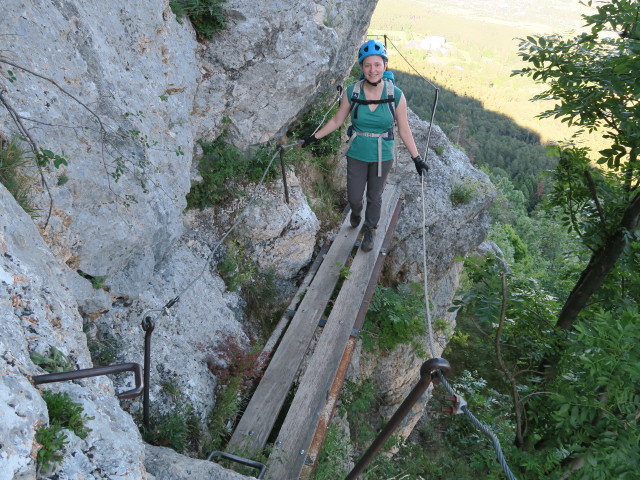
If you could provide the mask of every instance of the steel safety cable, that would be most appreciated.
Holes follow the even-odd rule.
[[[273,155],[263,173],[261,178],[255,187],[252,195],[249,201],[242,210],[230,228],[222,236],[208,256],[203,267],[198,275],[197,275],[169,302],[165,305],[164,309],[167,309],[178,301],[181,296],[187,291],[202,277],[209,266],[209,262],[229,235],[236,229],[249,207],[253,204],[257,197],[258,191],[262,185],[275,159],[279,154],[280,149],[286,149],[297,145],[301,142],[297,141],[287,145],[280,146],[278,150]]]
[[[460,409],[471,421],[472,423],[488,437],[489,437],[492,443],[498,460],[504,472],[510,480],[518,480],[511,471],[503,454],[499,440],[495,434],[482,422],[475,417],[468,409],[466,405],[462,405]],[[435,370],[438,376],[443,385],[451,395],[456,396],[457,395],[446,379],[445,375],[439,370]]]
[[[256,185],[250,199],[238,216],[233,224],[223,235],[208,256],[202,269],[180,292],[160,309],[152,309],[146,310],[143,314],[143,318],[153,312],[165,314],[180,298],[187,291],[202,277],[207,269],[212,258],[229,235],[236,229],[245,213],[253,203],[257,197],[257,192],[264,182],[267,175],[274,161],[281,151],[302,144],[302,139],[288,144],[279,146],[277,150],[271,158],[260,179]],[[314,134],[318,131],[333,108],[341,99],[343,94],[342,86],[338,86],[338,96],[327,110],[317,128],[315,129]]]
[[[425,308],[427,316],[428,336],[429,345],[431,358],[438,358],[435,351],[434,340],[429,298],[427,262],[426,228],[426,212],[424,180],[424,173],[421,177],[421,184],[422,192],[421,190],[422,202],[422,232],[423,254],[423,272],[424,290]]]
[[[423,263],[424,294],[426,315],[427,319],[428,339],[430,353],[432,358],[437,358],[435,347],[433,329],[430,306],[427,261],[426,230],[426,214],[425,175],[421,174],[422,225]],[[517,480],[511,471],[503,454],[499,440],[495,434],[484,424],[480,421],[470,412],[465,404],[460,407],[460,409],[480,431],[490,438],[498,460],[504,472],[510,480]],[[427,160],[430,143],[431,133],[438,102],[439,94],[439,88],[430,82],[421,75],[402,54],[390,40],[389,41],[394,48],[411,68],[425,81],[435,88],[435,97],[428,132],[424,156],[424,160]],[[444,373],[440,370],[436,370],[437,375],[449,393],[455,397],[459,397],[447,381]]]
[[[430,353],[432,358],[437,358],[435,350],[433,330],[431,315],[429,297],[430,299],[429,290],[427,264],[426,229],[426,220],[425,183],[423,174],[421,178],[422,214],[423,265],[424,293],[426,316],[427,316],[428,338]],[[481,422],[463,405],[460,409],[472,422],[475,426],[491,439],[495,451],[499,462],[508,478],[511,480],[517,480],[509,468],[501,448],[500,443],[496,435],[485,425]],[[451,395],[458,397],[452,387],[450,386],[441,370],[435,370],[438,376]]]
[[[338,86],[337,89],[338,90],[338,94],[335,100],[334,101],[325,113],[323,117],[316,128],[311,135],[315,135],[320,128],[325,124],[325,121],[327,117],[331,112],[334,106],[338,103],[339,103],[342,98],[343,94],[343,90],[342,86]]]
[[[427,261],[426,230],[425,176],[424,173],[421,177],[422,215],[422,232],[423,254],[423,268],[424,290],[425,307],[427,319],[429,350],[430,349],[431,358],[437,358],[435,349],[433,329],[429,299],[430,297],[429,291]],[[463,405],[461,410],[472,422],[475,426],[491,439],[495,451],[499,462],[508,478],[511,480],[517,480],[509,468],[501,448],[500,443],[496,435],[485,425],[481,422]],[[436,372],[443,384],[450,394],[458,398],[458,396],[447,381],[442,371],[436,369]]]

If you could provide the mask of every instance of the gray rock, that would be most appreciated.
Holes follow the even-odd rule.
[[[239,235],[253,250],[253,256],[262,269],[273,269],[280,277],[291,278],[310,262],[316,243],[316,234],[320,227],[319,221],[309,205],[298,180],[293,172],[287,172],[289,195],[289,203],[284,203],[284,188],[280,186],[276,189],[264,190],[260,193],[255,202],[248,207],[244,214],[244,222],[239,229]]]
[[[310,261],[319,225],[293,175],[290,179],[292,204],[285,205],[279,182],[261,186],[255,203],[245,211],[251,187],[244,198],[201,212],[184,212],[186,196],[196,175],[197,139],[211,140],[221,134],[227,116],[230,140],[241,149],[280,138],[319,96],[343,81],[354,62],[376,2],[323,0],[317,2],[228,0],[225,4],[228,25],[209,42],[199,43],[189,22],[178,23],[166,0],[134,2],[44,2],[40,0],[5,0],[0,24],[1,57],[25,68],[11,67],[16,79],[10,83],[3,63],[0,84],[4,96],[41,147],[65,156],[69,165],[43,170],[52,199],[52,215],[48,219],[49,193],[34,179],[39,216],[34,222],[20,210],[5,189],[0,186],[0,364],[7,375],[0,376],[0,426],[0,478],[35,478],[35,430],[48,420],[46,407],[29,377],[44,372],[29,360],[32,350],[45,355],[55,346],[78,369],[92,366],[83,326],[93,341],[114,340],[116,361],[142,363],[144,334],[140,321],[150,315],[157,325],[152,337],[151,398],[154,412],[163,414],[180,404],[189,404],[202,419],[214,405],[217,380],[206,367],[207,355],[221,350],[229,339],[246,345],[250,334],[239,295],[228,291],[215,269],[224,252],[217,247],[230,226],[240,218],[236,235],[251,246],[249,253],[262,268],[274,268],[286,281]],[[483,240],[488,222],[486,212],[493,194],[488,182],[435,126],[429,156],[430,169],[425,197],[427,205],[429,285],[435,317],[455,321],[446,310],[457,286],[461,265],[457,260]],[[93,418],[86,440],[71,435],[58,474],[60,478],[152,478],[148,472],[199,471],[203,463],[180,456],[178,467],[162,467],[162,461],[179,456],[144,446],[135,424],[116,399],[114,391],[132,387],[129,376],[56,384],[55,389],[69,393]],[[403,281],[421,281],[421,191],[406,151],[392,180],[403,185],[407,201],[389,260],[391,272]],[[359,374],[374,375],[386,401],[380,413],[385,416],[415,381],[420,361],[413,351],[399,350],[396,358],[360,358]],[[449,198],[454,185],[462,180],[475,187],[470,202],[453,206]],[[17,132],[8,110],[0,108],[0,138],[7,139]],[[418,144],[424,149],[427,123],[411,118]],[[85,277],[105,277],[104,287],[95,289]],[[132,413],[140,410],[139,400],[126,406]],[[165,307],[172,299],[179,299],[168,312]],[[233,479],[232,473],[211,473]]]
[[[67,267],[58,264],[30,219],[18,206],[4,187],[0,186],[0,294],[0,361],[4,375],[0,375],[0,409],[1,425],[0,466],[1,478],[35,478],[35,455],[40,447],[35,440],[35,430],[48,423],[47,408],[39,393],[41,388],[69,393],[73,401],[82,404],[86,415],[94,418],[87,424],[92,430],[84,441],[68,433],[71,440],[65,447],[62,463],[50,473],[63,478],[101,478],[136,479],[147,478],[143,464],[143,451],[139,433],[130,416],[120,408],[110,380],[104,377],[82,380],[77,384],[65,382],[34,388],[30,382],[31,376],[46,373],[31,362],[30,353],[35,351],[46,357],[53,347],[64,354],[72,368],[91,368],[91,361],[77,305],[65,283]],[[43,472],[40,478],[48,478],[48,472]]]
[[[198,460],[181,455],[168,448],[148,445],[145,445],[146,458],[145,463],[149,472],[153,474],[157,480],[192,480],[197,479],[220,480],[239,480],[252,478],[256,477],[248,477],[222,467],[214,461]]]

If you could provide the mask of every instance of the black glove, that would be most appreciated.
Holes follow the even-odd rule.
[[[315,137],[315,134],[312,135],[307,137],[303,139],[303,141],[301,145],[303,148],[308,146],[315,142],[317,142],[319,139]]]
[[[412,157],[412,158],[418,174],[422,177],[424,171],[425,175],[428,171],[428,167],[425,161],[423,161],[420,155],[416,155],[418,156]]]

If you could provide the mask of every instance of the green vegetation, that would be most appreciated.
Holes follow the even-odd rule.
[[[198,168],[203,180],[193,184],[187,196],[187,208],[197,208],[202,209],[240,195],[241,187],[247,183],[259,181],[270,161],[273,151],[270,155],[268,146],[259,147],[253,156],[242,153],[238,148],[227,142],[227,133],[225,130],[221,135],[211,142],[201,140],[197,141],[203,151]],[[268,181],[276,178],[278,169],[272,166],[265,177]]]
[[[77,273],[84,278],[90,281],[91,284],[94,289],[104,289],[106,281],[108,277],[106,276],[97,276],[91,275],[80,270],[77,270]]]
[[[368,351],[382,350],[383,352],[390,351],[400,344],[411,344],[421,351],[420,342],[426,331],[424,296],[420,286],[415,285],[401,285],[397,288],[387,287],[377,287],[372,300],[363,326],[362,335],[363,348]]]
[[[91,356],[92,363],[95,367],[102,366],[107,366],[116,363],[120,349],[117,339],[106,337],[98,332],[95,338],[88,336],[87,339],[87,343]]]
[[[463,181],[454,185],[451,192],[450,197],[451,202],[454,207],[466,204],[473,200],[476,189],[476,185],[467,181],[463,180]]]
[[[171,448],[179,453],[183,453],[189,444],[191,438],[198,436],[194,434],[199,423],[197,418],[194,421],[192,410],[189,405],[182,405],[171,412],[153,419],[153,423],[154,427],[149,431],[142,429],[143,438],[147,442],[154,445],[165,446]]]
[[[266,361],[259,346],[247,347],[240,344],[230,335],[221,334],[222,340],[216,352],[218,361],[210,363],[210,369],[218,378],[218,385],[216,393],[216,406],[211,412],[208,419],[208,431],[205,443],[205,453],[209,453],[214,450],[223,450],[231,435],[241,412],[248,400],[256,380],[260,378],[266,365]]]
[[[256,268],[254,263],[247,255],[244,247],[236,241],[231,240],[227,243],[225,255],[222,261],[218,263],[218,272],[223,279],[229,291],[237,291],[251,280],[255,273]]]
[[[29,159],[25,157],[26,153],[19,145],[15,138],[7,142],[2,142],[2,146],[0,149],[0,181],[26,213],[34,216],[37,210],[33,204],[32,191],[31,186],[34,180],[25,173],[30,165]]]
[[[189,17],[198,35],[206,39],[211,39],[216,32],[225,28],[226,24],[226,20],[223,10],[223,4],[225,0],[170,0],[170,6],[178,21],[182,24],[182,18]]]
[[[314,473],[313,480],[334,480],[338,478],[344,478],[348,473],[348,467],[347,460],[353,457],[353,449],[347,434],[342,431],[335,423],[330,423],[322,450],[318,459],[318,465]]]
[[[373,382],[369,379],[365,379],[357,382],[346,380],[340,396],[341,409],[346,415],[351,427],[351,431],[352,441],[355,448],[359,449],[367,445],[375,437],[376,433],[370,421],[370,416],[377,403],[376,395],[377,391]]]
[[[41,445],[36,456],[36,459],[40,468],[46,470],[62,461],[63,457],[62,453],[64,446],[68,443],[66,434],[63,433],[61,425],[49,425],[38,428],[35,435],[35,440]]]
[[[35,439],[41,445],[36,458],[41,469],[47,469],[54,466],[61,461],[63,457],[62,452],[68,441],[63,429],[71,431],[79,437],[85,439],[91,430],[86,425],[87,421],[92,420],[94,417],[87,417],[84,413],[81,405],[72,401],[67,393],[53,393],[49,391],[43,391],[42,396],[47,405],[49,420],[49,425],[40,427],[36,432]]]
[[[269,335],[274,323],[280,318],[284,308],[282,300],[282,294],[279,290],[279,279],[273,268],[260,269],[247,253],[246,246],[234,239],[226,241],[226,249],[224,257],[217,265],[218,272],[225,282],[228,290],[241,292],[246,304],[245,312],[252,323],[257,326],[263,336]]]
[[[46,390],[42,392],[42,396],[46,403],[48,411],[50,424],[57,424],[73,432],[79,437],[84,439],[92,431],[86,426],[86,422],[94,418],[86,416],[81,405],[72,401],[68,394],[59,392],[54,393]]]
[[[140,427],[145,441],[155,445],[167,446],[181,453],[188,453],[199,458],[206,458],[213,450],[224,450],[242,410],[247,402],[256,380],[260,377],[265,366],[265,361],[259,345],[251,347],[239,344],[231,335],[218,332],[221,342],[212,353],[208,362],[210,371],[218,378],[215,395],[216,405],[204,420],[198,416],[172,381],[164,382],[163,387],[165,393],[171,397],[178,406],[171,411],[162,415],[152,415],[151,428]]]
[[[34,364],[38,365],[49,373],[60,373],[70,371],[75,369],[75,367],[64,354],[54,347],[51,347],[47,356],[46,356],[34,351],[30,352],[30,357]]]

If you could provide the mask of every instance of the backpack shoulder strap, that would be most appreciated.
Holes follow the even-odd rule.
[[[359,105],[358,101],[360,93],[364,80],[360,80],[355,83],[353,88],[352,93],[350,100],[350,112],[351,116],[357,118],[357,108]]]
[[[393,122],[396,123],[395,106],[395,85],[391,79],[386,78],[384,79],[386,86],[387,99],[388,103],[387,104],[393,119]]]

